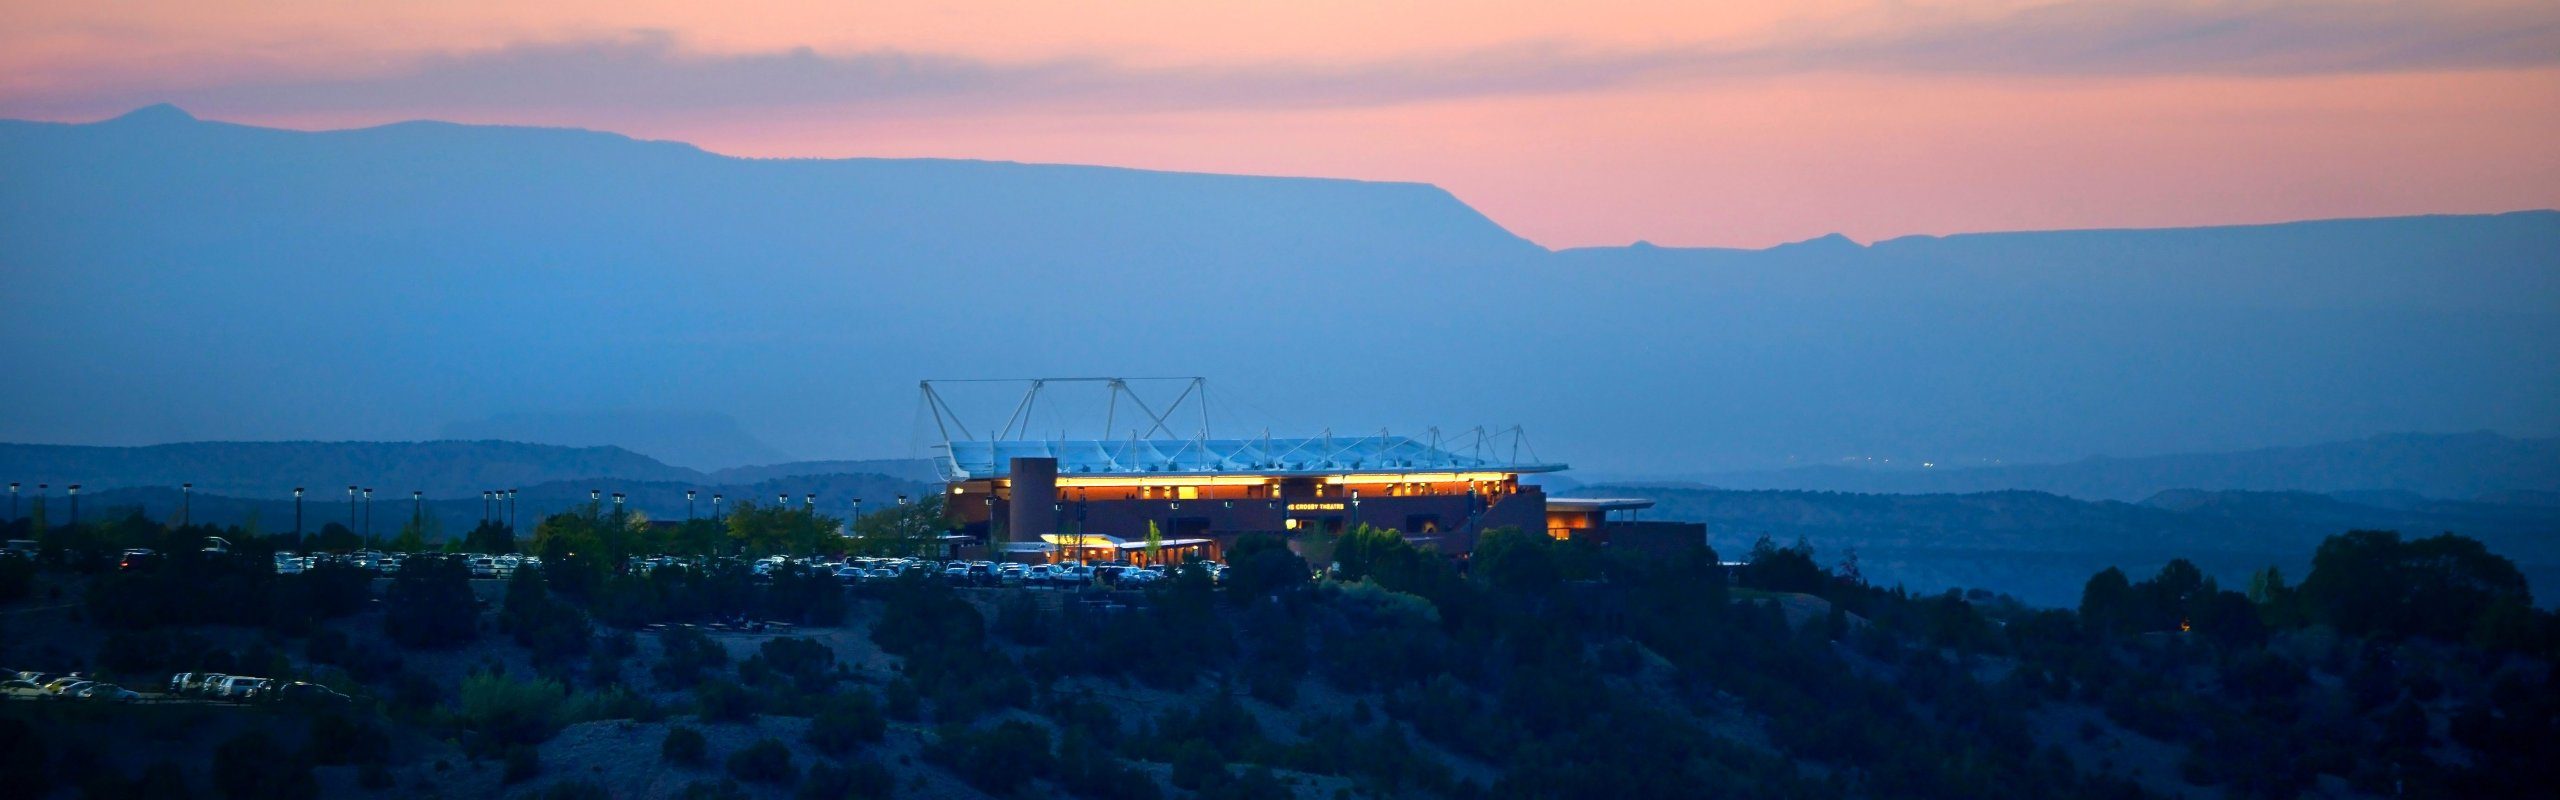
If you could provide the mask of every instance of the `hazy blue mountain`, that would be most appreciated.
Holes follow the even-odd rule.
[[[819,512],[844,519],[853,512],[853,500],[862,499],[864,513],[895,507],[898,495],[919,498],[937,489],[932,485],[875,474],[815,474],[761,481],[730,483],[612,479],[563,480],[520,486],[513,521],[527,536],[545,515],[588,508],[590,491],[601,495],[597,513],[612,514],[611,494],[623,493],[625,511],[656,520],[684,520],[690,512],[707,518],[717,511],[734,511],[742,501],[769,507],[787,494],[794,509],[807,508],[810,493],[816,493]],[[506,521],[506,506],[485,504],[476,496],[429,498],[414,504],[405,491],[392,496],[378,491],[369,513],[373,533],[386,539],[396,534],[416,512],[430,519],[429,532],[439,537],[462,536],[487,514],[494,520]],[[232,495],[200,491],[187,501],[186,512],[199,522],[225,526],[254,524],[261,532],[293,531],[294,507],[289,495]],[[164,486],[116,488],[82,495],[83,518],[137,512],[157,521],[180,519],[179,490]],[[338,493],[307,496],[303,510],[306,532],[335,521],[362,532],[367,522],[365,507],[347,502],[341,485]],[[68,519],[68,500],[58,492],[49,500],[48,517],[58,523]],[[689,510],[684,494],[688,489],[697,492]]]
[[[438,433],[439,438],[506,440],[581,447],[614,445],[649,454],[670,464],[700,470],[712,470],[745,465],[776,464],[791,461],[790,456],[741,429],[735,417],[720,413],[625,410],[572,413],[508,413],[484,419],[446,423]]]
[[[709,473],[707,480],[725,484],[754,483],[802,476],[840,474],[874,474],[918,482],[939,482],[940,478],[931,461],[926,459],[875,459],[871,460],[837,460],[794,462],[723,469]]]
[[[2560,439],[2518,439],[2482,432],[2466,434],[2399,434],[2306,446],[2129,458],[2092,458],[2066,463],[1963,468],[1895,469],[1832,466],[1700,475],[1690,481],[1730,489],[1787,489],[1876,493],[1965,493],[2007,490],[2032,490],[2079,498],[2137,501],[2177,489],[2284,491],[2358,495],[2353,500],[2378,507],[2400,506],[2426,499],[2473,499],[2515,492],[2560,492]]]
[[[501,441],[430,441],[426,442],[202,442],[134,447],[0,444],[0,480],[20,482],[25,496],[33,498],[38,483],[50,484],[52,495],[61,500],[69,483],[81,483],[92,498],[114,489],[167,490],[168,505],[175,507],[178,485],[191,482],[199,493],[257,500],[289,498],[292,486],[309,487],[314,502],[343,501],[347,484],[375,487],[377,504],[393,497],[406,502],[411,491],[424,491],[428,499],[476,502],[481,490],[519,488],[519,502],[554,509],[585,500],[590,488],[610,492],[627,485],[667,486],[669,498],[680,498],[685,488],[697,489],[703,498],[725,490],[737,497],[771,497],[765,489],[843,493],[854,487],[827,481],[854,478],[896,486],[876,492],[884,499],[936,479],[930,462],[919,460],[792,462],[706,472],[675,466],[615,446],[574,447]],[[651,504],[651,513],[681,512],[681,506]]]
[[[37,483],[48,483],[58,498],[75,481],[92,493],[114,488],[159,487],[174,489],[191,482],[200,492],[248,497],[289,497],[291,488],[304,485],[319,500],[342,499],[346,485],[375,487],[377,500],[418,490],[437,498],[475,496],[483,490],[582,478],[615,478],[675,481],[700,479],[701,474],[616,447],[576,448],[497,441],[432,441],[424,442],[200,442],[133,447],[0,444],[0,479],[21,483],[31,495]]]
[[[1760,251],[1634,247],[1546,252],[1429,185],[934,160],[750,160],[595,132],[414,123],[312,134],[207,122],[161,107],[96,124],[0,123],[0,260],[11,306],[0,318],[12,380],[0,383],[0,439],[121,444],[208,439],[418,439],[452,424],[523,414],[590,415],[643,406],[732,416],[748,437],[795,455],[916,455],[918,378],[1059,375],[1210,375],[1225,430],[1342,431],[1526,423],[1543,458],[1621,472],[1677,473],[1836,463],[1844,457],[2014,463],[2297,445],[2409,430],[2559,435],[2560,212],[2343,221],[2205,229],[1989,234],[1858,243],[1834,237]],[[1087,420],[1054,419],[1035,431],[1082,430]]]

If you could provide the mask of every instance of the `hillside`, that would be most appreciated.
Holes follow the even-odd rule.
[[[2527,437],[2560,433],[2560,367],[2541,355],[2560,333],[2560,212],[2328,221],[2223,228],[1975,234],[1859,243],[1836,237],[1756,251],[1638,247],[1545,251],[1432,185],[941,160],[753,160],[596,132],[420,123],[307,133],[224,124],[157,107],[95,124],[0,122],[0,259],[14,280],[0,339],[68,344],[20,349],[1,393],[0,439],[120,444],[217,439],[418,439],[496,419],[571,430],[490,429],[507,437],[584,444],[590,428],[636,406],[737,421],[739,432],[664,456],[693,466],[731,467],[763,441],[785,454],[910,451],[918,378],[1083,374],[1209,374],[1240,411],[1220,425],[1287,432],[1525,423],[1554,460],[1630,474],[1719,472],[1872,457],[1974,464],[2238,450],[2407,430],[2496,430]]]
[[[281,575],[268,562],[281,537],[145,520],[7,533],[41,540],[37,557],[0,556],[0,660],[49,680],[70,670],[147,692],[122,702],[0,687],[0,759],[18,792],[156,797],[881,797],[1286,800],[1717,796],[1739,798],[2533,797],[2560,781],[2560,699],[2542,690],[2560,650],[2560,618],[2531,608],[2513,564],[2471,539],[2362,533],[2322,537],[2317,570],[2221,583],[2185,563],[2086,575],[2087,599],[2065,609],[2032,609],[1990,591],[1909,593],[1826,568],[1797,547],[1747,547],[1722,568],[1701,548],[1626,550],[1514,531],[1489,534],[1462,564],[1365,526],[1319,542],[1314,562],[1274,536],[1248,537],[1229,552],[1222,576],[1193,565],[1156,580],[979,580],[927,568],[845,582],[786,563],[759,579],[743,563],[784,540],[596,527],[579,514],[534,526],[541,566],[479,579],[457,558],[411,557],[389,578],[337,563]],[[315,682],[272,698],[164,691],[173,674],[213,672]],[[931,541],[881,526],[869,537],[812,544],[889,554]],[[625,573],[626,557],[663,550],[702,560]],[[139,545],[167,558],[117,567],[114,555]],[[227,555],[193,549],[216,532],[234,539]]]
[[[2188,558],[2226,584],[2243,583],[2251,572],[2270,566],[2303,575],[2314,543],[2346,529],[2396,530],[2414,535],[2453,532],[2481,540],[2517,561],[2545,605],[2560,599],[2560,508],[2438,501],[2402,509],[2361,505],[2322,495],[2276,492],[2172,491],[2140,503],[2078,500],[2040,492],[2006,491],[1963,494],[1854,494],[1812,491],[1741,491],[1641,486],[1583,486],[1577,495],[1652,498],[1659,503],[1644,518],[1706,522],[1713,547],[1724,556],[1745,553],[1761,535],[1786,545],[1800,538],[1813,545],[1826,565],[1838,563],[1852,548],[1867,579],[1926,592],[1988,586],[2038,605],[2067,606],[2077,602],[2084,576],[2112,565],[2145,575],[2173,558]]]

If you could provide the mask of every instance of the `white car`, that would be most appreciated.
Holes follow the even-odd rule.
[[[305,571],[304,561],[290,553],[276,553],[273,562],[275,572],[279,574],[298,574]]]
[[[482,556],[470,560],[469,565],[471,577],[476,578],[493,578],[498,576],[497,560],[490,557]]]

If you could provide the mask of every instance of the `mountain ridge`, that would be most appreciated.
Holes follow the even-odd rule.
[[[44,379],[0,386],[0,439],[135,444],[158,441],[316,439],[415,440],[449,423],[531,412],[577,414],[642,405],[724,414],[787,455],[912,450],[913,381],[931,375],[1205,374],[1267,414],[1235,425],[1289,432],[1386,427],[1408,433],[1468,420],[1526,423],[1561,461],[1628,472],[1728,471],[1865,453],[1941,453],[1950,461],[2055,461],[2092,453],[2218,451],[2420,428],[2560,434],[2560,368],[2536,355],[2560,333],[2560,213],[2426,217],[2191,230],[1978,234],[1864,244],[1822,239],[1768,250],[1545,249],[1434,186],[955,161],[742,159],[608,133],[427,123],[299,133],[155,114],[118,124],[0,124],[0,255],[23,302],[0,320],[0,338],[73,344],[22,350],[12,365]]]

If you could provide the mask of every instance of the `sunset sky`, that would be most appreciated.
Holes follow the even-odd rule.
[[[211,119],[317,130],[422,118],[604,129],[745,156],[936,156],[1425,182],[1443,186],[1509,228],[1550,248],[1619,243],[1760,246],[1840,231],[1863,241],[1915,233],[2189,224],[2560,207],[2560,2],[1958,2],[1880,0],[1475,2],[804,2],[189,0],[0,0],[0,116],[85,122],[164,100]]]

